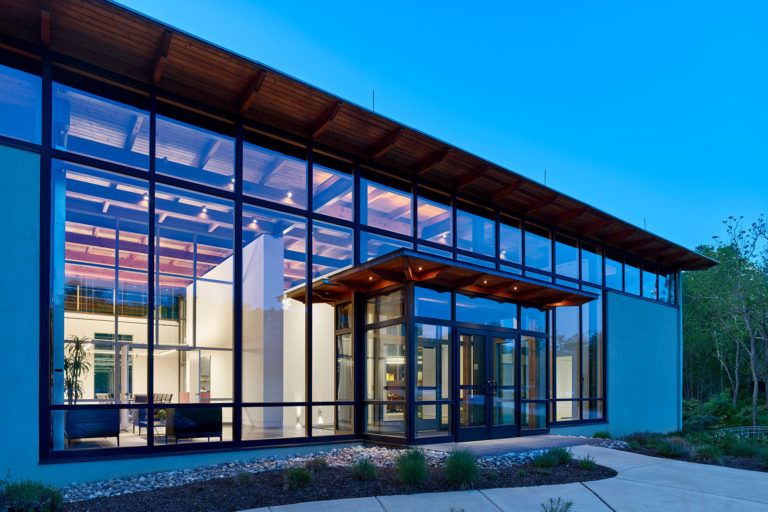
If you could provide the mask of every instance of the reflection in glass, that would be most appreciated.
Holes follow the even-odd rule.
[[[378,323],[403,317],[405,314],[405,295],[402,289],[376,296],[367,299],[366,308],[366,324]]]
[[[393,326],[369,330],[366,336],[366,398],[370,400],[399,401],[405,400],[405,367],[405,324],[398,324]]]
[[[425,317],[446,320],[451,320],[451,292],[442,292],[428,288],[418,287],[414,288],[415,315],[419,317]]]
[[[459,391],[460,395],[459,426],[464,427],[481,426],[486,425],[485,410],[486,393],[485,382],[486,369],[485,354],[486,336],[481,334],[461,333],[459,337]]]
[[[229,190],[234,190],[234,139],[159,115],[157,119],[156,154],[156,167],[157,173]]]
[[[657,299],[657,279],[654,266],[644,262],[643,267],[643,276],[642,280],[643,284],[643,297],[653,299]]]
[[[313,168],[313,187],[312,191],[314,211],[334,218],[353,221],[353,176],[314,163]]]
[[[149,113],[145,111],[96,96],[58,83],[53,83],[53,104],[52,143],[55,148],[98,158],[138,168],[149,169]]]
[[[580,357],[579,306],[574,306],[556,308],[555,313],[556,336],[555,341],[555,367],[556,383],[555,398],[580,398],[580,378],[581,374],[580,363]]]
[[[563,276],[574,278],[579,278],[578,251],[578,244],[577,240],[558,234],[556,237],[555,249],[556,265],[556,273]]]
[[[456,293],[456,321],[511,328],[517,328],[517,305],[513,303],[506,303],[480,297],[471,297]]]
[[[242,407],[242,440],[248,440],[277,439],[303,437],[307,436],[306,427],[306,407],[299,405],[282,407],[278,406],[270,407]]]
[[[307,200],[307,165],[305,161],[288,155],[243,141],[243,192],[248,195],[298,208],[306,208]]]
[[[543,332],[547,332],[547,312],[538,308],[528,307],[521,307],[521,314],[522,318],[521,323],[521,329],[526,331]]]
[[[493,220],[471,213],[461,210],[457,210],[456,214],[457,234],[457,248],[490,257],[494,257],[496,252],[495,247],[495,224]]]
[[[438,403],[436,404],[419,404],[415,406],[415,411],[416,415],[415,419],[416,437],[420,438],[447,435],[451,434],[452,410],[452,405],[449,403]]]
[[[329,274],[352,265],[353,261],[353,230],[323,222],[315,221],[312,230],[313,241],[312,252],[312,273],[313,279]]]
[[[416,387],[416,401],[429,401],[451,399],[450,386],[451,364],[450,349],[451,327],[425,324],[415,324],[417,344],[416,365],[417,382]]]
[[[592,301],[582,306],[582,379],[583,385],[582,398],[603,398],[603,361],[604,357],[603,346],[602,293],[600,289],[584,287],[586,291],[599,295],[598,299]]]
[[[546,229],[530,224],[526,224],[525,231],[525,265],[537,269],[552,272],[551,237],[550,232]]]
[[[42,107],[41,94],[41,77],[4,66],[0,66],[0,135],[40,144],[41,132],[41,111]]]
[[[360,261],[366,262],[402,248],[413,249],[412,243],[396,239],[369,233],[365,231],[360,231]]]
[[[493,425],[510,425],[515,424],[516,384],[515,377],[515,338],[509,338],[493,337]]]
[[[584,420],[593,420],[604,419],[604,400],[591,400],[584,402]]]
[[[522,264],[522,233],[521,224],[519,220],[504,216],[501,219],[500,227],[499,258],[504,261],[518,264]]]
[[[406,404],[394,402],[385,404],[379,403],[364,405],[364,418],[365,432],[368,433],[385,435],[401,437],[405,435],[405,422]]]
[[[640,294],[640,261],[628,256],[627,255],[624,266],[624,291],[631,294],[638,295]]]
[[[147,442],[146,431],[142,432],[131,431],[128,422],[130,416],[129,410],[109,409],[75,409],[51,411],[51,423],[53,427],[49,441],[53,450],[78,450],[146,446]],[[140,409],[144,417],[146,417],[146,409]]]
[[[417,203],[418,221],[418,238],[450,247],[452,244],[452,226],[451,207],[426,199],[422,197],[418,197]]]
[[[581,255],[581,279],[598,285],[602,284],[602,248],[594,244],[587,242],[582,242]]]
[[[623,273],[622,262],[623,258],[622,254],[607,249],[605,260],[605,285],[610,288],[621,291],[623,288]]]
[[[526,336],[521,336],[520,341],[520,353],[521,359],[520,368],[521,390],[521,399],[546,399],[546,338]]]
[[[411,194],[375,183],[362,178],[360,187],[365,200],[361,202],[361,223],[370,226],[405,235],[412,236],[412,198]]]
[[[547,427],[546,422],[546,412],[547,404],[542,402],[528,402],[521,405],[521,429],[527,429],[531,430],[536,429],[544,429]]]
[[[676,295],[675,284],[675,279],[676,275],[672,272],[666,271],[662,269],[659,274],[658,277],[659,300],[666,303],[674,304]]]

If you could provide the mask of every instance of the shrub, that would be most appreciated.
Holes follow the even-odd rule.
[[[635,450],[636,451],[640,449],[641,447],[640,443],[637,441],[633,439],[628,441],[629,446],[631,450]]]
[[[578,460],[579,468],[586,470],[592,470],[596,469],[597,465],[595,459],[591,457],[587,454],[584,458]]]
[[[446,479],[461,489],[470,488],[479,476],[480,471],[474,455],[467,450],[455,450],[449,454],[445,461],[445,466],[443,470]]]
[[[59,490],[41,482],[30,480],[23,480],[12,482],[5,482],[0,491],[0,510],[31,512],[51,512],[61,510],[63,505],[63,496]]]
[[[760,447],[757,443],[744,440],[736,442],[727,448],[726,452],[731,456],[740,457],[753,457],[757,455],[760,451]]]
[[[516,476],[522,478],[526,476],[527,474],[525,470],[523,469],[521,469],[517,471]]]
[[[688,446],[683,442],[676,438],[662,439],[657,449],[660,455],[670,458],[681,458],[687,456],[689,452]]]
[[[249,485],[252,481],[252,474],[246,471],[238,471],[233,478],[234,483],[238,486],[243,487]]]
[[[321,457],[314,457],[305,463],[305,469],[313,473],[316,473],[326,469],[329,467],[328,463],[325,458]]]
[[[422,451],[417,449],[409,449],[398,456],[396,460],[396,471],[398,476],[403,483],[407,485],[416,486],[422,484],[426,478],[427,474],[426,460]]]
[[[768,468],[768,448],[762,448],[759,453],[758,455],[758,459],[762,465],[766,468]]]
[[[719,463],[723,454],[721,449],[714,445],[708,444],[703,444],[705,445],[700,445],[695,448],[694,457],[696,461],[706,463]]]
[[[593,438],[602,439],[611,439],[610,433],[607,431],[598,431],[593,434]]]
[[[548,475],[550,474],[550,470],[548,469],[542,468],[538,468],[537,471],[539,474],[544,475]]]
[[[573,459],[573,454],[569,448],[554,448],[549,450],[552,453],[557,456],[558,460],[558,464],[566,464]]]
[[[542,503],[540,506],[540,512],[568,512],[572,510],[573,505],[573,501],[564,501],[559,496],[557,499],[551,498],[546,502]]]
[[[295,491],[306,487],[312,480],[311,474],[307,469],[301,468],[291,468],[285,474],[285,489],[291,491]]]
[[[489,480],[494,481],[498,479],[499,475],[497,472],[493,471],[488,474],[488,476]]]
[[[542,453],[535,456],[532,461],[535,466],[540,467],[553,467],[559,464],[559,459],[557,455],[549,451]]]
[[[350,475],[354,478],[361,481],[374,481],[377,477],[377,468],[368,458],[361,458],[348,468]]]

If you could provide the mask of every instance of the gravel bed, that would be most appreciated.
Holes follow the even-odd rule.
[[[175,487],[210,480],[230,478],[242,472],[255,474],[273,470],[278,470],[304,466],[312,457],[324,457],[331,467],[347,467],[362,458],[367,458],[378,467],[387,468],[394,467],[396,457],[403,449],[371,446],[355,446],[345,448],[320,451],[299,455],[273,456],[233,462],[145,474],[145,475],[111,479],[86,483],[74,483],[61,489],[66,503],[98,498],[119,496],[144,491]],[[545,449],[480,457],[476,461],[481,468],[502,468],[526,464]],[[425,449],[428,465],[434,467],[438,467],[449,453]],[[591,445],[612,448],[628,448],[628,443],[616,440],[602,440],[597,442],[589,437]]]

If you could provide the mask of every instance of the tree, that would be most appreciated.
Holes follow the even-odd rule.
[[[64,358],[64,386],[69,404],[75,404],[77,399],[82,398],[83,391],[80,379],[86,375],[90,369],[91,365],[88,360],[88,356],[83,346],[86,343],[90,341],[87,337],[70,336],[67,352]]]

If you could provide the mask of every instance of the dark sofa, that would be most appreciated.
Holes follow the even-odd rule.
[[[204,407],[200,408],[166,408],[166,439],[169,437],[173,438],[177,443],[179,439],[187,438],[206,437],[210,439],[212,437],[217,437],[222,441],[222,409],[218,407]]]

